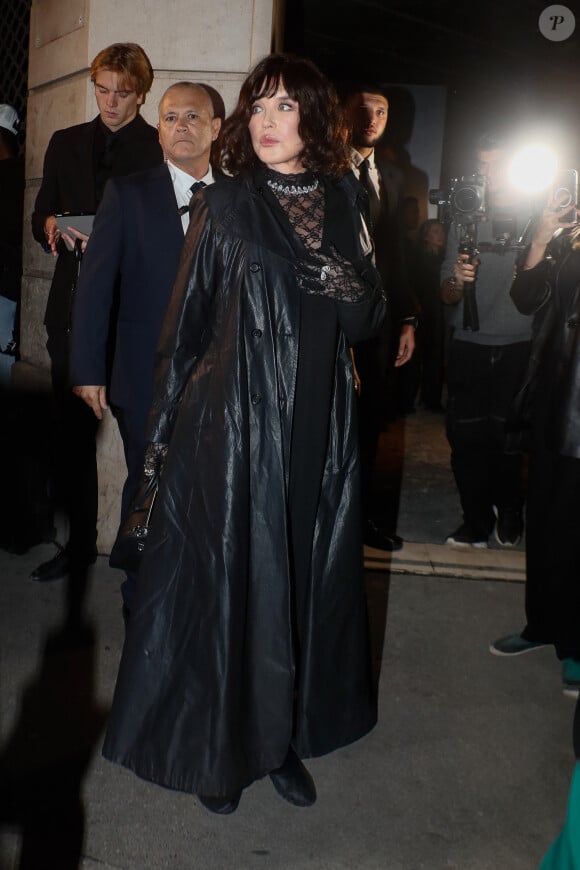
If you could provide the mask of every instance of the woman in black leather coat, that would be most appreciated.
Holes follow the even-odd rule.
[[[531,427],[527,509],[526,555],[527,560],[526,603],[527,624],[522,634],[501,639],[493,645],[492,652],[515,654],[549,644],[554,646],[559,659],[563,661],[563,680],[565,693],[576,693],[580,685],[580,254],[580,228],[577,220],[562,220],[562,208],[555,201],[544,212],[511,290],[512,297],[520,313],[535,314],[534,337],[527,381],[518,399]]]
[[[167,454],[139,579],[136,607],[132,610],[104,752],[107,757],[164,786],[192,792],[214,813],[235,811],[243,788],[268,773],[280,794],[294,805],[309,806],[316,798],[314,783],[299,758],[320,755],[358,739],[374,726],[376,713],[370,670],[362,560],[355,397],[349,345],[377,333],[386,312],[363,214],[365,194],[348,170],[349,156],[335,92],[310,61],[276,54],[259,63],[244,83],[237,107],[224,128],[224,166],[236,177],[198,193],[161,339],[148,454]]]

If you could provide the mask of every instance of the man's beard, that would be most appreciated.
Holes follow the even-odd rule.
[[[363,132],[358,132],[353,135],[353,144],[355,148],[359,147],[367,147],[374,148],[380,137],[375,134],[366,134]]]

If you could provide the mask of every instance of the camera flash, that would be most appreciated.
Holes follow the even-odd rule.
[[[514,156],[510,164],[509,173],[510,180],[513,186],[521,191],[532,194],[547,189],[552,183],[557,167],[557,158],[555,153],[550,147],[539,144],[532,144],[520,149]]]

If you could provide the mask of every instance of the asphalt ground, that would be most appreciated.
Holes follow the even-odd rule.
[[[533,870],[563,823],[568,786],[574,764],[571,731],[575,703],[561,694],[560,667],[550,647],[508,660],[489,655],[488,642],[523,626],[522,552],[510,554],[516,576],[507,578],[480,565],[474,576],[460,568],[450,577],[458,559],[474,562],[482,553],[455,554],[442,540],[459,521],[440,417],[418,414],[397,424],[404,435],[398,530],[408,542],[396,559],[407,559],[404,570],[384,559],[366,572],[380,717],[376,730],[358,743],[308,764],[318,787],[318,802],[309,809],[297,809],[282,801],[266,778],[245,791],[236,814],[226,817],[211,816],[192,796],[160,789],[103,760],[100,749],[123,640],[119,575],[100,556],[83,589],[84,617],[74,630],[66,628],[73,598],[65,580],[40,585],[29,580],[30,570],[54,553],[53,544],[42,544],[19,556],[0,550],[0,870],[68,870],[74,868],[204,870],[303,870],[445,870]],[[448,570],[414,570],[407,565],[418,551],[442,553]],[[383,437],[382,463],[393,464],[393,429]],[[377,498],[391,495],[389,475],[378,476]]]

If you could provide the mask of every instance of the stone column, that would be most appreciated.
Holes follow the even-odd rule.
[[[223,95],[227,112],[233,108],[243,78],[253,63],[272,49],[279,28],[281,0],[170,0],[164,3],[142,0],[33,0],[31,14],[26,156],[26,187],[20,359],[13,367],[13,382],[17,388],[50,389],[49,363],[43,319],[54,262],[31,237],[30,217],[42,174],[43,156],[53,131],[90,120],[97,113],[94,92],[87,74],[92,59],[103,47],[116,42],[136,42],[146,50],[155,71],[154,85],[141,112],[149,123],[157,124],[157,106],[161,95],[172,82],[185,79],[210,83]],[[116,532],[125,467],[120,438],[109,411],[99,433],[99,552],[108,553]]]

